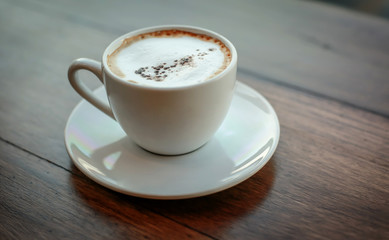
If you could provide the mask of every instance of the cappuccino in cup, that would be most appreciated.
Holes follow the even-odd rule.
[[[186,86],[202,82],[212,78],[220,73],[227,68],[231,61],[231,53],[224,43],[217,39],[209,36],[176,29],[170,29],[140,34],[123,40],[122,44],[112,53],[108,55],[107,61],[110,69],[114,74],[124,80],[143,85],[165,87]]]
[[[170,25],[140,29],[126,34],[113,41],[105,50],[100,62],[84,58],[76,59],[70,66],[68,72],[69,81],[73,88],[86,100],[118,123],[130,139],[141,147],[153,153],[168,155],[184,154],[196,150],[210,140],[221,124],[228,112],[234,91],[237,67],[237,52],[232,43],[218,33],[202,28],[190,26]],[[109,105],[102,101],[84,84],[77,72],[81,70],[91,71],[104,85],[109,101]]]

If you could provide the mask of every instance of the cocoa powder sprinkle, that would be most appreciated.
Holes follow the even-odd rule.
[[[169,74],[173,74],[177,75],[177,72],[181,70],[176,66],[185,67],[195,66],[195,59],[203,60],[205,56],[209,54],[205,51],[200,51],[200,49],[196,49],[197,53],[191,55],[185,56],[179,59],[175,59],[171,65],[165,62],[157,65],[151,66],[140,67],[139,69],[135,70],[135,74],[139,75],[147,80],[162,81],[167,78]],[[209,48],[208,51],[212,51],[217,50],[214,48]]]

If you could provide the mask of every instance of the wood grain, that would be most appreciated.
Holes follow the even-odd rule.
[[[321,4],[302,1],[231,1],[216,2],[204,1],[144,1],[135,3],[130,1],[92,1],[2,0],[0,6],[0,239],[261,239],[383,239],[389,235],[389,104],[389,25],[388,21]],[[143,27],[171,23],[189,24],[213,29],[229,38],[237,47],[239,54],[238,80],[248,84],[266,97],[276,110],[281,124],[281,139],[275,154],[266,166],[251,178],[235,187],[206,197],[176,201],[147,200],[128,196],[111,191],[91,181],[74,166],[64,148],[63,131],[69,113],[81,99],[71,88],[66,78],[67,67],[74,58],[81,57],[99,59],[106,45],[121,34]],[[92,75],[82,74],[91,88],[99,85]]]
[[[138,204],[134,204],[134,199],[116,193],[99,186],[86,178],[78,171],[69,172],[33,155],[18,149],[8,143],[0,142],[1,153],[8,152],[1,155],[1,173],[0,235],[1,239],[91,239],[156,239],[162,237],[169,239],[211,239],[206,236],[147,209]]]
[[[69,184],[51,183],[48,187],[57,189],[70,188],[75,195],[73,201],[84,201],[84,207],[91,208],[98,214],[116,214],[126,222],[143,216],[144,210],[122,216],[129,204],[138,209],[149,209],[152,213],[160,215],[184,226],[188,226],[198,232],[219,239],[235,239],[244,233],[245,239],[270,238],[292,238],[339,239],[346,238],[359,239],[374,238],[379,239],[388,234],[388,216],[389,182],[386,176],[388,171],[387,158],[388,135],[389,123],[385,118],[341,105],[337,102],[320,99],[314,96],[289,89],[281,86],[240,75],[248,85],[257,85],[260,90],[272,103],[279,115],[281,126],[281,141],[274,157],[261,171],[245,182],[229,190],[203,198],[180,201],[156,201],[133,198],[112,192],[88,180],[75,167],[71,168],[72,174],[65,170],[49,164],[41,159],[38,164],[22,159],[18,164],[24,166],[26,173],[41,180],[45,169],[31,170],[32,166],[40,167],[43,163],[58,172],[65,172],[70,180],[61,179]],[[48,195],[54,211],[64,201],[63,194],[58,198]],[[31,187],[29,195],[35,196],[49,191],[37,186]],[[7,186],[27,185],[28,180],[12,182],[12,177],[8,177],[9,181],[2,183]],[[8,187],[7,192],[17,194],[21,191],[18,187]],[[91,213],[78,212],[83,219],[90,217]],[[106,223],[110,226],[114,220],[105,218]],[[381,127],[381,130],[368,123],[373,122]],[[37,213],[22,209],[33,216]],[[73,229],[74,225],[66,225],[66,228]],[[4,165],[12,160],[6,158]],[[75,208],[71,205],[63,208]],[[13,152],[5,148],[5,152]],[[47,203],[42,202],[40,208]],[[12,167],[18,162],[12,162]],[[49,223],[43,222],[43,227]],[[369,226],[364,229],[359,226]]]

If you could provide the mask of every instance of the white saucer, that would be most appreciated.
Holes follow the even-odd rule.
[[[67,150],[75,165],[86,175],[98,183],[115,191],[134,196],[156,199],[179,199],[195,197],[211,194],[231,187],[247,179],[263,167],[273,155],[279,140],[280,127],[275,111],[266,99],[253,89],[238,81],[230,110],[224,122],[213,138],[205,145],[192,153],[176,156],[166,156],[156,155],[146,151],[134,144],[125,134],[116,122],[83,100],[73,110],[68,120],[65,130],[65,142]],[[100,87],[95,92],[98,96],[107,101],[104,88]]]

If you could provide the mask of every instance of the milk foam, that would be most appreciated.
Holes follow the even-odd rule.
[[[211,78],[221,72],[227,67],[230,60],[229,51],[221,42],[212,38],[205,39],[194,36],[182,34],[175,36],[168,36],[148,37],[132,41],[128,44],[124,44],[108,57],[108,64],[111,70],[122,79],[144,85],[172,87],[170,86],[182,86],[189,85],[204,81]]]

